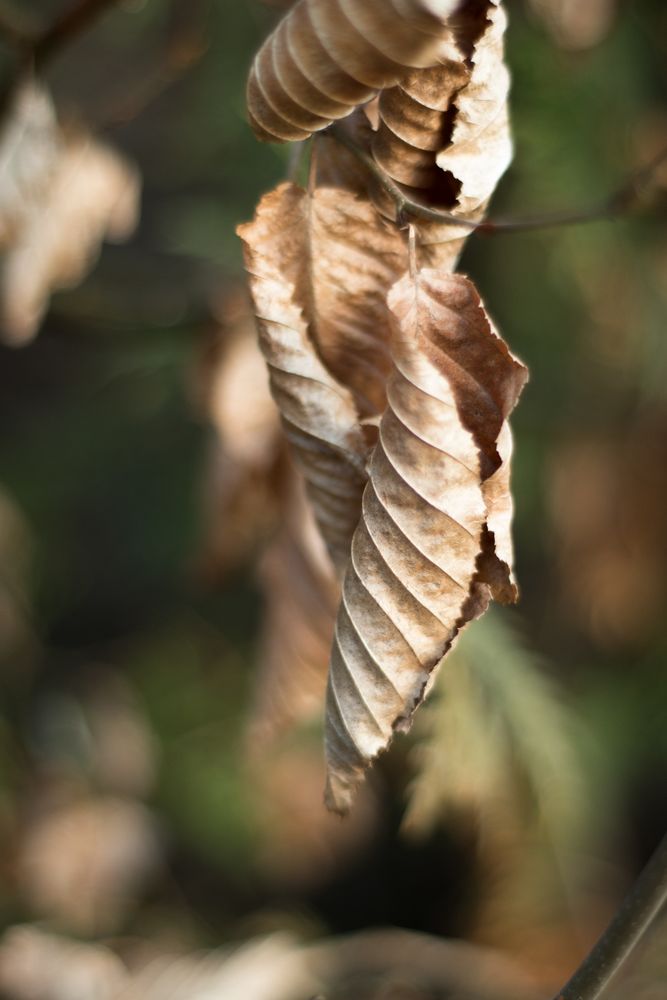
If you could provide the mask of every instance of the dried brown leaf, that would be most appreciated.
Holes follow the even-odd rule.
[[[465,277],[424,269],[415,276],[406,276],[393,287],[388,300],[394,318],[393,371],[388,387],[388,406],[381,420],[379,441],[372,455],[361,520],[353,538],[351,562],[345,576],[329,675],[326,738],[329,773],[327,800],[332,808],[345,811],[368,763],[387,746],[396,730],[408,729],[413,712],[423,698],[431,674],[465,624],[485,611],[492,597],[505,602],[517,599],[512,577],[509,526],[511,503],[508,487],[509,432],[506,422],[528,375],[493,329],[472,284]]]
[[[513,151],[508,112],[509,74],[504,62],[504,36],[507,19],[503,7],[494,0],[489,7],[483,31],[475,43],[470,60],[470,80],[456,95],[453,102],[453,123],[448,143],[436,154],[436,163],[442,174],[453,182],[456,193],[454,202],[448,207],[452,214],[468,219],[479,220],[483,218],[497,184],[511,162]],[[459,227],[430,223],[420,223],[418,227],[423,262],[433,267],[455,268],[466,237]]]
[[[461,184],[456,206],[464,216],[474,218],[482,211],[511,160],[512,144],[509,129],[507,98],[510,84],[509,73],[504,63],[503,41],[507,20],[503,7],[498,3],[492,3],[488,11],[488,22],[473,51],[470,81],[456,96],[456,114],[450,142],[435,158],[441,170],[451,173]]]
[[[250,121],[259,139],[271,141],[301,140],[346,116],[357,106],[369,100],[380,90],[396,84],[408,69],[435,65],[439,61],[443,37],[447,34],[446,20],[459,5],[460,0],[300,0],[283,19],[256,56],[248,82],[247,99]]]
[[[98,142],[87,134],[64,134],[62,147],[49,182],[39,197],[33,198],[23,216],[21,225],[8,248],[2,275],[2,326],[6,339],[14,343],[23,343],[36,333],[53,291],[76,286],[95,263],[102,240],[121,241],[129,237],[136,225],[138,216],[139,180],[136,170],[110,148]]]
[[[383,407],[386,375],[390,365],[388,350],[388,317],[384,296],[403,266],[405,251],[400,234],[386,226],[369,203],[344,190],[318,188],[310,194],[292,184],[283,184],[261,201],[254,222],[240,227],[260,335],[260,344],[269,368],[271,389],[282,415],[284,427],[301,465],[317,521],[335,564],[342,568],[348,559],[350,538],[358,520],[368,447],[359,422],[360,417],[378,414]]]
[[[510,161],[512,153],[507,104],[509,77],[504,61],[504,35],[507,19],[499,0],[480,0],[463,5],[461,16],[452,22],[439,65],[410,73],[396,86],[381,92],[379,106],[381,124],[372,141],[372,154],[378,164],[414,201],[445,210],[454,215],[475,220],[483,217],[494,189]],[[462,227],[420,220],[416,225],[423,265],[453,270],[468,234]],[[391,218],[395,216],[395,207],[381,190],[375,195],[378,207]]]

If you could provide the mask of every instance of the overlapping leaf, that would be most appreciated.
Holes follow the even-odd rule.
[[[447,34],[446,18],[459,6],[459,0],[300,0],[283,19],[258,53],[249,78],[247,96],[250,121],[258,137],[270,141],[301,140],[342,118],[382,89],[396,84],[409,68],[433,66],[439,61],[443,39]]]
[[[260,343],[269,368],[272,392],[280,409],[286,433],[300,461],[317,520],[335,564],[342,568],[348,559],[350,538],[357,522],[368,448],[359,417],[381,411],[389,360],[386,343],[387,319],[384,295],[403,266],[404,250],[400,235],[386,226],[369,205],[348,192],[320,189],[311,194],[286,183],[261,201],[254,223],[240,227],[260,333]]]
[[[504,12],[499,0],[474,0],[438,5],[439,20],[427,30],[417,11],[436,8],[413,0],[362,4],[352,0],[300,0],[262,49],[251,74],[248,109],[263,138],[303,138],[380,92],[368,110],[360,107],[344,126],[347,139],[362,155],[356,159],[332,137],[319,141],[307,193],[285,184],[262,201],[255,222],[241,229],[263,348],[285,426],[300,459],[320,527],[339,570],[347,565],[334,639],[327,694],[328,804],[344,812],[367,765],[390,741],[394,731],[407,728],[437,666],[466,622],[483,613],[492,598],[509,603],[517,597],[512,571],[509,416],[527,375],[492,328],[472,284],[451,274],[467,232],[449,223],[415,221],[411,255],[385,187],[359,174],[369,157],[411,198],[460,216],[480,218],[511,155],[507,110],[508,75],[503,60]],[[392,58],[404,68],[393,76],[378,53],[385,44],[384,30],[392,40]],[[429,35],[429,56],[413,52],[414,31]],[[296,74],[297,65],[313,72]]]
[[[440,65],[428,70],[411,73],[395,87],[383,92],[379,100],[380,126],[371,146],[378,165],[415,200],[463,218],[477,220],[484,216],[491,195],[510,161],[512,151],[507,108],[509,77],[504,61],[505,12],[496,0],[465,4],[460,17],[450,32]],[[454,267],[468,233],[459,226],[443,223],[418,221],[422,264],[450,269]],[[386,198],[379,199],[383,212],[392,212]]]
[[[431,674],[464,624],[484,611],[492,597],[509,602],[517,595],[512,578],[508,512],[512,504],[507,487],[508,417],[526,379],[526,372],[491,326],[472,284],[465,278],[427,269],[402,279],[392,290],[388,300],[394,317],[393,370],[388,386],[388,404],[380,425],[380,437],[372,457],[360,524],[353,538],[351,562],[345,577],[329,676],[326,737],[329,766],[328,804],[344,812],[367,764],[389,743],[395,730],[408,728],[412,714],[422,699]]]

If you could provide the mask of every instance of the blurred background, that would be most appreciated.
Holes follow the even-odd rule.
[[[474,624],[444,668],[409,737],[400,737],[376,768],[351,817],[342,822],[323,811],[320,705],[335,595],[282,442],[255,349],[235,225],[250,218],[259,196],[286,175],[288,150],[257,144],[244,120],[244,82],[252,55],[278,17],[280,5],[250,0],[128,0],[107,12],[44,66],[50,97],[35,88],[5,103],[0,152],[0,242],[4,252],[0,396],[0,918],[0,990],[14,998],[213,997],[284,1000],[420,1000],[449,997],[546,996],[573,968],[599,933],[667,826],[667,624],[667,170],[654,176],[639,211],[611,223],[469,239],[460,269],[471,274],[507,341],[532,371],[515,418],[515,534],[522,603]],[[493,216],[523,216],[554,208],[594,205],[667,145],[667,9],[661,0],[510,0],[508,47],[516,157],[494,200]],[[44,184],[32,216],[7,178],[7,147],[16,123],[39,134],[42,167],[54,145],[77,154],[64,181]],[[0,2],[0,76],[7,92],[17,64],[13,30],[40,30],[67,6],[67,0],[32,0],[29,6]],[[626,973],[623,996],[659,997],[667,982],[663,929],[656,927]]]

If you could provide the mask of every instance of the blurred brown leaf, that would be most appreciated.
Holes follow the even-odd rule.
[[[0,943],[0,991],[11,1000],[110,1000],[117,996],[126,979],[127,973],[122,961],[106,948],[100,945],[83,944],[49,934],[35,927],[26,925],[9,928]]]
[[[378,828],[379,813],[377,800],[370,788],[363,788],[353,813],[345,823],[322,807],[321,792],[325,776],[325,767],[317,743],[318,731],[309,734],[297,733],[291,740],[272,746],[269,752],[253,761],[251,780],[259,838],[258,864],[273,885],[288,892],[313,890],[335,877],[336,872],[348,868],[369,844]]]
[[[20,890],[27,903],[36,914],[53,918],[66,929],[86,934],[114,931],[121,923],[159,862],[161,849],[152,818],[143,806],[130,800],[110,797],[100,797],[81,800],[58,807],[32,819],[24,833],[18,863],[18,875]]]
[[[32,195],[21,214],[19,223],[6,245],[2,276],[2,325],[4,338],[11,343],[23,343],[36,334],[45,312],[52,292],[79,284],[97,260],[101,241],[123,241],[132,234],[138,219],[140,182],[137,171],[114,151],[83,132],[66,130],[60,132],[60,147],[46,183]]]
[[[643,642],[661,621],[667,593],[667,572],[664,555],[667,550],[667,528],[664,515],[664,497],[667,486],[667,443],[664,414],[657,413],[622,429],[610,437],[578,431],[577,437],[560,445],[551,462],[548,494],[557,540],[556,548],[562,595],[568,610],[599,645],[616,650],[619,643]]]
[[[251,712],[248,743],[252,754],[259,753],[295,723],[319,717],[324,696],[329,653],[340,589],[306,499],[301,476],[294,469],[291,488],[285,495],[283,528],[269,546],[261,560],[259,574],[265,605],[254,706]]]
[[[618,0],[560,0],[528,0],[532,9],[548,28],[557,44],[566,49],[578,51],[593,47],[603,41],[610,29],[616,16]]]
[[[285,474],[285,462],[278,410],[270,394],[266,366],[258,346],[254,319],[247,296],[230,295],[222,303],[219,325],[210,334],[199,357],[195,377],[196,403],[217,434],[210,448],[203,490],[204,536],[200,545],[199,568],[205,580],[216,583],[260,545],[275,528],[278,518]]]

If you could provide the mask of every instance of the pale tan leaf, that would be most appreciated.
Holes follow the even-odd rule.
[[[329,675],[326,735],[329,768],[328,801],[333,808],[345,811],[368,763],[388,745],[395,731],[408,728],[432,673],[465,623],[484,612],[492,597],[506,602],[517,597],[512,579],[508,516],[507,475],[505,471],[506,421],[528,376],[525,368],[512,355],[491,326],[473,285],[464,277],[423,269],[415,277],[406,276],[392,288],[389,299],[395,326],[392,347],[394,369],[388,385],[388,406],[381,420],[379,441],[370,461],[369,483],[364,493],[362,518],[352,541],[352,559],[345,576]],[[497,551],[489,519],[503,534]]]
[[[587,49],[599,44],[605,37],[611,28],[618,11],[618,4],[617,0],[556,0],[529,0],[530,5],[538,16],[542,19],[554,38],[557,44],[566,49],[576,51]]]
[[[49,183],[40,197],[32,200],[21,227],[8,249],[2,276],[2,324],[5,337],[11,342],[20,343],[30,339],[37,331],[53,291],[76,286],[96,262],[102,240],[119,241],[127,239],[135,228],[138,216],[139,180],[136,170],[110,148],[83,134],[64,135],[62,150]]]
[[[94,933],[116,929],[160,857],[160,847],[150,814],[141,805],[129,799],[107,796],[74,802],[49,811],[31,824],[24,837],[19,862],[19,881],[22,894],[36,914],[53,918],[75,932]]]
[[[30,213],[31,204],[39,199],[51,180],[61,149],[61,140],[54,108],[46,90],[29,77],[20,85],[6,114],[4,125],[0,134],[0,247],[6,247]]]
[[[447,34],[446,20],[459,5],[460,0],[300,0],[283,19],[256,56],[248,82],[247,100],[250,121],[259,139],[271,141],[301,140],[349,114],[355,107],[368,101],[379,91],[398,82],[408,69],[435,65],[439,61],[443,36]]]
[[[384,296],[404,264],[405,250],[400,235],[385,225],[370,204],[343,190],[321,189],[308,193],[293,185],[283,184],[262,200],[253,223],[240,227],[260,334],[260,344],[269,368],[271,389],[282,415],[284,427],[302,467],[318,524],[334,561],[341,568],[347,561],[351,535],[357,523],[368,447],[359,423],[360,416],[380,413],[384,399],[386,374],[390,364],[388,349],[388,317]]]
[[[13,926],[5,934],[0,944],[0,989],[3,995],[16,1000],[113,1000],[127,983],[127,971],[120,959],[108,949],[100,945],[85,944],[47,933],[34,926]]]
[[[274,934],[267,937],[249,941],[230,953],[215,952],[160,956],[148,962],[134,973],[125,987],[114,996],[114,1000],[238,1000],[306,1000],[314,995],[317,989],[317,982],[307,966],[301,947],[288,934]]]

